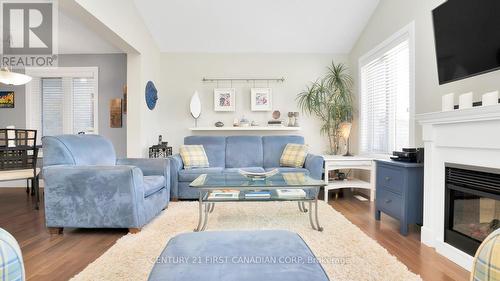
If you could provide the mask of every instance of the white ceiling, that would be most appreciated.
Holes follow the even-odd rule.
[[[167,52],[256,52],[311,53],[348,53],[364,28],[377,5],[380,0],[134,0],[139,11],[162,51]]]
[[[58,42],[59,46],[58,54],[94,54],[117,53],[123,53],[123,52],[86,26],[86,25],[76,18],[67,15],[60,10],[58,14]]]

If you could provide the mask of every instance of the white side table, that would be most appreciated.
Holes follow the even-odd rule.
[[[374,159],[368,157],[356,156],[323,155],[325,163],[325,181],[327,184],[324,188],[324,198],[325,202],[328,202],[328,191],[337,189],[348,188],[370,189],[370,201],[374,201],[375,195],[375,163]],[[343,169],[354,169],[370,171],[370,180],[369,182],[359,179],[354,178],[349,180],[337,181],[329,181],[328,174],[329,176],[329,171],[336,170],[340,170]]]

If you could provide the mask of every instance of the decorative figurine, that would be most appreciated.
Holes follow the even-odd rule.
[[[215,123],[215,127],[223,127],[224,125],[225,124],[221,121],[219,121]]]
[[[294,113],[292,112],[288,112],[288,127],[293,127],[295,126],[295,122]]]
[[[274,112],[273,110],[272,117],[273,119],[277,120],[279,119],[281,115],[279,110],[275,110]]]
[[[300,127],[299,120],[299,112],[295,112],[293,113],[294,117],[294,127]]]
[[[239,126],[242,127],[249,127],[250,125],[250,121],[243,116],[239,122]]]

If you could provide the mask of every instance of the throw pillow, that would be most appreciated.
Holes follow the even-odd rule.
[[[209,167],[209,163],[208,158],[204,149],[203,145],[182,145],[179,150],[180,155],[182,159],[185,169],[198,168],[204,168]]]
[[[288,143],[290,144],[287,144],[281,156],[280,161],[280,166],[285,167],[290,167],[299,168],[303,167],[307,154],[308,149],[307,145]]]

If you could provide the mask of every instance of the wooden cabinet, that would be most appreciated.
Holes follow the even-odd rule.
[[[423,164],[417,163],[409,163],[386,160],[376,160],[376,203],[375,218],[379,221],[381,212],[400,220],[400,233],[407,236],[409,224],[422,224],[423,206]]]

